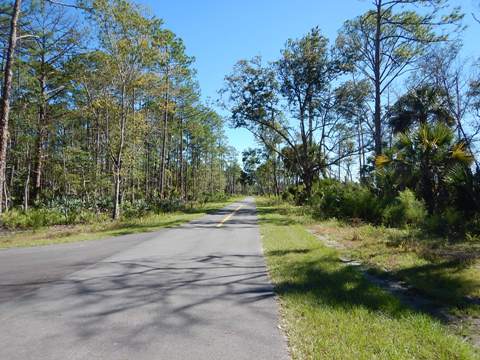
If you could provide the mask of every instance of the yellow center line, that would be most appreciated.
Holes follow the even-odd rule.
[[[242,205],[241,205],[238,207],[231,213],[221,220],[219,224],[216,225],[217,228],[219,228],[223,226],[225,222],[226,222],[239,210],[244,206]]]

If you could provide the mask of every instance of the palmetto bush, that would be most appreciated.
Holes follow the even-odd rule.
[[[457,168],[468,169],[472,162],[472,156],[466,149],[465,144],[455,140],[453,130],[443,123],[434,124],[423,124],[413,130],[399,134],[393,147],[387,153],[376,158],[376,163],[380,177],[390,173],[396,181],[394,185],[400,190],[408,188],[413,189],[418,197],[424,200],[430,214],[441,211],[450,203],[449,190],[449,182],[452,171]]]

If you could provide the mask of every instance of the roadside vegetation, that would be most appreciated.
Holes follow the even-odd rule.
[[[478,359],[480,355],[476,349],[451,328],[429,314],[415,310],[405,305],[393,295],[373,284],[355,267],[344,263],[338,258],[343,251],[328,247],[314,235],[307,231],[307,226],[325,230],[332,225],[336,234],[325,233],[324,235],[338,239],[353,228],[331,222],[318,223],[304,207],[297,207],[276,201],[261,198],[257,201],[264,249],[271,277],[280,298],[283,327],[288,337],[290,348],[294,359],[317,358],[340,359]],[[470,280],[457,275],[459,282]],[[436,273],[430,279],[437,279]],[[386,247],[378,250],[381,254]]]
[[[9,229],[0,233],[0,248],[25,247],[46,245],[91,240],[130,234],[155,231],[161,228],[177,226],[200,217],[206,214],[220,209],[229,203],[239,199],[239,197],[231,197],[205,203],[192,203],[182,206],[178,205],[175,209],[166,210],[145,210],[140,213],[136,212],[129,216],[117,221],[113,220],[106,214],[91,215],[87,220],[73,222],[67,221],[61,213],[55,213],[52,217],[36,211],[32,213],[20,213],[7,222]],[[17,226],[20,218],[22,226]]]

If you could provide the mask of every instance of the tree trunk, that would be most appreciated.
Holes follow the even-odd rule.
[[[363,162],[362,155],[363,149],[362,149],[361,130],[361,123],[360,119],[358,119],[357,126],[357,139],[359,150],[358,156],[359,174],[360,181],[364,180],[363,179]]]
[[[185,198],[185,188],[184,184],[185,180],[184,179],[185,175],[184,170],[184,161],[183,154],[184,150],[183,137],[183,120],[184,119],[180,118],[180,145],[179,154],[180,170],[179,179],[180,191],[181,199],[184,200]]]
[[[29,162],[27,172],[27,177],[25,181],[24,189],[23,210],[26,212],[28,210],[29,198],[30,180],[30,177],[31,165]]]
[[[456,104],[457,104],[455,117],[456,117],[459,133],[458,135],[460,139],[464,138],[463,139],[473,159],[475,165],[475,169],[477,173],[480,171],[480,165],[474,152],[471,145],[471,142],[466,133],[463,126],[462,121],[462,112],[460,102],[460,97],[461,97],[459,84],[458,75],[455,80],[455,88]]]
[[[10,111],[10,100],[13,75],[13,66],[16,46],[17,44],[17,26],[20,15],[21,7],[21,0],[15,0],[10,25],[10,31],[7,51],[6,56],[6,61],[4,75],[0,113],[0,213],[3,213],[3,197],[5,182],[6,162],[6,158],[8,142],[8,126]]]
[[[381,105],[381,29],[382,7],[382,1],[378,0],[376,7],[376,21],[375,44],[374,69],[375,102],[374,123],[375,132],[374,136],[375,150],[375,155],[377,156],[382,154],[382,127],[381,120],[382,122]]]
[[[121,108],[120,131],[120,141],[116,158],[114,162],[114,202],[112,218],[117,221],[120,217],[121,189],[121,180],[122,162],[123,150],[125,139],[126,115],[126,106],[125,102],[126,92],[126,85],[123,83],[121,93]]]
[[[304,169],[302,176],[302,180],[305,187],[305,191],[306,199],[310,198],[310,197],[312,193],[313,180],[314,176],[313,172],[309,169],[305,170]]]
[[[273,154],[273,170],[274,184],[274,188],[275,194],[276,196],[280,195],[279,182],[278,183],[277,166],[277,158],[275,154]],[[232,180],[235,181],[235,179]]]
[[[166,77],[165,105],[163,124],[162,152],[161,162],[160,185],[160,198],[163,199],[165,194],[165,174],[166,152],[166,146],[168,126],[168,112],[169,90],[169,77],[168,70],[167,68]]]
[[[42,177],[43,166],[44,160],[44,143],[46,140],[46,118],[47,114],[46,93],[46,80],[43,74],[40,80],[41,86],[41,95],[40,93],[41,102],[39,110],[38,125],[38,129],[36,149],[36,160],[34,173],[35,175],[35,179],[33,191],[32,196],[32,200],[38,201],[40,197]]]
[[[118,169],[117,168],[114,172],[114,204],[112,218],[117,221],[120,217],[120,193],[121,181],[120,174]]]

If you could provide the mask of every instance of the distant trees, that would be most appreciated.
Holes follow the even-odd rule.
[[[28,77],[32,82],[32,87],[26,90],[28,95],[36,99],[37,119],[35,141],[32,157],[34,179],[31,195],[32,200],[38,201],[42,190],[42,180],[49,143],[52,137],[51,132],[54,128],[53,124],[64,113],[62,108],[68,100],[64,95],[69,85],[71,75],[65,65],[69,58],[75,55],[75,50],[79,44],[78,24],[70,17],[66,13],[65,9],[51,4],[45,0],[33,5],[28,18],[28,23],[24,29],[31,35],[24,45],[26,53],[21,59]]]

